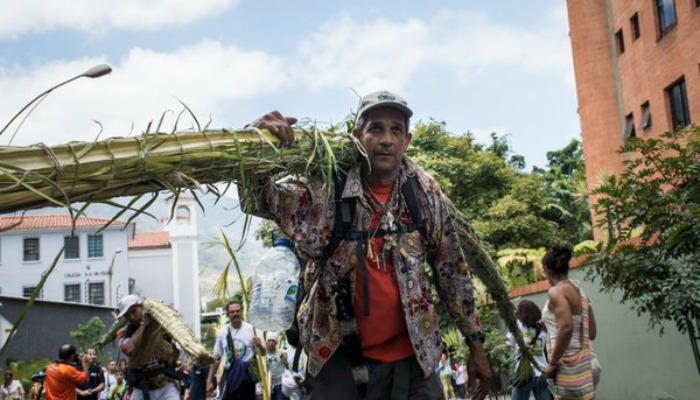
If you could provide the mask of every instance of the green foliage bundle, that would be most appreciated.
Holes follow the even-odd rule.
[[[629,301],[638,315],[648,314],[651,328],[658,327],[661,335],[664,329],[662,322],[672,320],[681,332],[693,332],[693,323],[700,320],[700,230],[700,126],[692,126],[673,132],[664,133],[658,138],[641,139],[633,138],[620,149],[628,156],[624,171],[618,175],[606,177],[595,193],[599,197],[594,209],[601,218],[598,225],[610,234],[608,240],[600,243],[588,259],[606,292],[620,289],[623,301]]]

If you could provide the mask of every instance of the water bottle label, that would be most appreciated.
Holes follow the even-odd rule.
[[[284,298],[285,304],[293,309],[297,308],[296,307],[296,303],[298,290],[298,285],[290,285]]]

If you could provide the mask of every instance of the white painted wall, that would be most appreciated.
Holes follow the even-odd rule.
[[[135,280],[135,284],[133,288],[133,293],[175,306],[173,290],[172,252],[170,248],[164,248],[162,249],[133,249],[129,251],[129,277]]]

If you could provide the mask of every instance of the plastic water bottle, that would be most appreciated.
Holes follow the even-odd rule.
[[[300,264],[292,248],[292,241],[286,238],[280,238],[275,243],[274,247],[266,251],[261,258],[252,281],[253,286],[248,320],[254,327],[261,330],[279,332],[290,328],[293,322],[299,285]]]

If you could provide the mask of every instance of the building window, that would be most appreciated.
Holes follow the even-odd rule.
[[[642,115],[639,128],[642,130],[650,128],[652,123],[651,116],[650,105],[648,101],[643,104],[642,103],[641,109]]]
[[[80,259],[79,248],[79,238],[76,236],[65,236],[64,239],[64,259]]]
[[[23,297],[28,298],[30,298],[33,294],[36,288],[36,286],[24,286],[23,289]],[[40,291],[40,292],[37,297],[38,298],[42,298],[43,296],[43,291]]]
[[[616,46],[617,48],[617,53],[618,55],[623,54],[625,50],[623,33],[622,29],[619,29],[615,35]]]
[[[625,142],[629,140],[631,138],[636,136],[636,134],[634,124],[634,118],[633,113],[630,113],[626,118],[625,126],[625,130],[623,138]]]
[[[656,0],[657,4],[658,18],[659,27],[660,31],[660,36],[663,37],[671,29],[676,25],[677,19],[676,20],[675,1],[673,0]]]
[[[103,235],[88,235],[88,258],[98,258],[103,257],[104,250],[103,249]]]
[[[104,282],[90,282],[88,287],[89,301],[90,304],[105,305]]]
[[[39,238],[24,238],[23,249],[24,247],[24,254],[23,261],[36,261],[40,260],[40,245]]]
[[[633,41],[637,40],[640,36],[641,35],[639,22],[639,18],[637,13],[635,13],[630,20],[630,26],[632,34],[632,41]]]
[[[81,301],[80,284],[66,284],[64,287],[64,301],[69,302],[80,303]]]
[[[686,86],[684,78],[682,78],[667,88],[666,90],[669,101],[672,124],[672,128],[675,129],[682,126],[690,125],[691,121],[686,90]]]
[[[177,224],[189,224],[191,213],[189,207],[183,206],[178,206],[176,210],[176,216]]]

